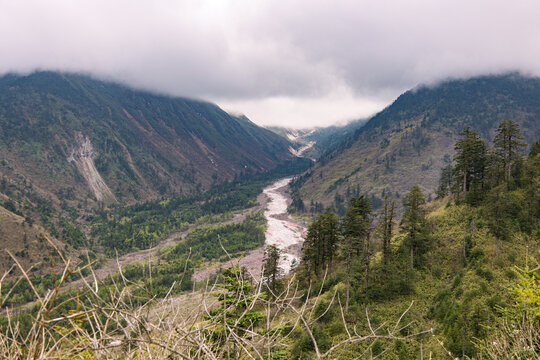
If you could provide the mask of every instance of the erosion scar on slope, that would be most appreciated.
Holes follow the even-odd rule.
[[[85,179],[98,201],[109,202],[115,202],[116,200],[113,194],[97,170],[94,163],[94,159],[97,154],[94,149],[88,137],[79,133],[77,134],[76,145],[72,150],[67,160],[71,162],[74,162],[78,170]]]

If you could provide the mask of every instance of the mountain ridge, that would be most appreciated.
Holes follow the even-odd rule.
[[[40,72],[25,76],[8,75],[0,78],[0,133],[3,159],[7,153],[15,153],[11,160],[16,162],[17,157],[30,159],[34,166],[43,159],[32,158],[32,153],[54,157],[64,172],[63,177],[70,183],[79,176],[66,166],[66,161],[75,150],[81,138],[86,139],[86,145],[93,148],[95,167],[111,190],[111,196],[129,202],[201,189],[206,189],[214,183],[231,180],[242,173],[268,170],[290,157],[287,141],[245,119],[239,120],[212,104],[196,100],[166,97],[126,88],[117,84],[100,82],[82,75],[46,72]],[[25,146],[30,147],[25,154],[21,153]],[[125,190],[126,183],[132,186]]]
[[[477,130],[483,138],[492,139],[497,125],[505,118],[512,118],[520,124],[526,141],[530,144],[540,136],[540,79],[526,77],[514,73],[498,76],[486,76],[463,80],[453,80],[442,83],[434,87],[420,86],[401,95],[390,105],[374,116],[336,149],[323,157],[292,185],[302,202],[295,208],[309,211],[316,206],[318,210],[331,205],[338,213],[342,211],[348,198],[356,194],[363,193],[369,195],[375,207],[380,206],[382,198],[387,194],[398,198],[417,182],[428,196],[434,196],[441,168],[451,161],[455,141],[463,127],[470,126]]]
[[[96,217],[107,218],[108,210],[159,199],[195,194],[246,175],[270,171],[293,157],[289,150],[289,142],[268,130],[258,127],[246,118],[232,116],[213,104],[202,101],[168,97],[131,89],[117,84],[99,81],[83,75],[51,72],[37,72],[25,76],[9,74],[0,78],[0,224],[3,247],[21,255],[21,262],[31,264],[42,260],[44,245],[39,234],[44,234],[69,253],[78,254],[78,248],[95,244],[88,229]],[[0,254],[1,264],[10,264],[11,260],[7,254]]]

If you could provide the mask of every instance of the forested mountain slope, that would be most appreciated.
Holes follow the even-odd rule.
[[[491,141],[497,124],[505,118],[513,119],[519,124],[528,144],[540,136],[540,79],[523,77],[517,74],[499,76],[488,76],[462,80],[453,80],[431,87],[424,86],[406,92],[396,99],[392,104],[372,118],[349,139],[323,158],[292,185],[297,191],[296,209],[307,211],[315,210],[320,211],[327,206],[331,206],[341,214],[349,197],[360,194],[368,194],[376,208],[382,205],[381,199],[388,193],[399,198],[414,184],[419,184],[422,190],[432,198],[436,189],[441,169],[452,160],[455,140],[466,125],[478,131],[481,136]]]
[[[243,175],[269,171],[292,157],[287,140],[250,122],[247,118],[231,116],[216,106],[206,102],[162,96],[130,89],[116,84],[99,81],[80,75],[49,72],[38,72],[26,76],[6,75],[0,78],[0,234],[2,246],[20,255],[21,261],[31,263],[46,256],[39,234],[44,233],[73,246],[87,246],[85,226],[91,223],[96,210],[106,219],[106,208],[176,196],[187,196]],[[4,252],[0,257],[3,269],[13,262]]]
[[[304,288],[323,286],[318,335],[317,339],[328,348],[345,337],[344,323],[350,324],[355,333],[380,335],[378,339],[353,345],[335,357],[342,359],[363,358],[362,354],[370,353],[383,359],[447,358],[488,359],[540,359],[540,285],[538,281],[540,253],[540,140],[534,142],[527,156],[520,155],[518,150],[523,144],[517,124],[508,119],[498,126],[494,144],[490,146],[471,129],[462,132],[457,143],[457,161],[447,168],[453,176],[445,177],[439,192],[440,198],[428,203],[419,186],[413,186],[403,197],[404,212],[398,225],[395,207],[398,200],[386,197],[382,212],[374,212],[365,196],[353,197],[344,216],[339,218],[329,209],[318,215],[309,228],[303,247],[303,257],[296,274]],[[392,321],[409,307],[400,335],[411,337],[406,340],[388,337],[393,327]],[[296,359],[311,359],[305,353],[314,349],[305,336],[295,344]],[[341,309],[322,310],[329,306],[336,293]],[[431,329],[428,336],[413,335]]]
[[[32,190],[55,200],[102,201],[106,202],[144,200],[160,196],[190,192],[196,189],[207,189],[211,184],[233,179],[240,174],[268,170],[291,156],[288,150],[288,142],[269,131],[258,127],[247,119],[230,116],[215,105],[200,101],[167,97],[129,89],[115,84],[98,81],[85,76],[47,72],[39,72],[26,76],[8,75],[0,78],[0,139],[1,173],[8,183],[23,183]]]

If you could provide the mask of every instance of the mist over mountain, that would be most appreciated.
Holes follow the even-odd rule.
[[[83,75],[49,72],[37,72],[27,76],[9,75],[0,78],[0,213],[0,240],[2,247],[20,255],[23,263],[42,258],[44,250],[40,234],[47,234],[62,247],[95,244],[93,240],[87,243],[88,233],[83,228],[95,211],[169,197],[193,194],[245,175],[268,171],[292,157],[287,140],[254,124],[248,118],[231,116],[215,105],[203,101],[167,97],[130,89],[117,84],[98,81]],[[4,252],[0,257],[4,269],[12,261]]]
[[[486,76],[463,80],[452,80],[433,86],[421,86],[406,92],[400,96],[389,106],[374,116],[352,136],[327,155],[323,156],[315,166],[298,179],[294,185],[298,190],[305,211],[310,211],[313,203],[319,203],[319,210],[329,205],[341,213],[350,197],[356,194],[368,194],[374,206],[379,207],[385,194],[398,198],[407,192],[413,185],[418,184],[425,193],[433,197],[440,176],[441,168],[451,161],[454,153],[454,144],[463,128],[469,126],[474,129],[483,137],[491,141],[497,126],[505,118],[513,119],[519,124],[526,141],[529,145],[540,136],[540,79],[512,73],[499,76]]]
[[[14,181],[30,181],[32,187],[55,199],[69,194],[72,199],[109,202],[121,201],[130,202],[149,199],[166,195],[188,193],[195,190],[208,189],[211,185],[232,179],[241,174],[268,170],[290,157],[287,141],[255,125],[246,118],[234,117],[212,104],[201,101],[167,97],[129,89],[115,84],[98,81],[85,76],[47,72],[40,72],[25,76],[8,75],[0,78],[0,154],[2,158],[2,175]]]

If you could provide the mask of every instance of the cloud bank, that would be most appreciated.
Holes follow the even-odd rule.
[[[366,116],[382,108],[403,91],[422,83],[433,83],[449,77],[461,77],[517,70],[527,74],[540,75],[540,3],[536,1],[464,0],[446,1],[418,0],[405,1],[338,1],[308,0],[271,1],[253,0],[187,0],[183,1],[163,0],[91,0],[12,1],[0,0],[0,72],[28,72],[38,69],[86,72],[102,78],[111,79],[136,87],[171,95],[201,98],[216,102],[226,109],[245,113],[258,124],[277,124],[298,127],[320,125]]]

